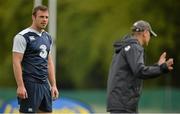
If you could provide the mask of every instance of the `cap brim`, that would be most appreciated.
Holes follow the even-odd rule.
[[[150,34],[155,37],[157,37],[157,35],[154,31],[150,30]]]

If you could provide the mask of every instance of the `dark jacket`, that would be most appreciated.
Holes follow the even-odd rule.
[[[130,35],[126,35],[123,40],[119,42],[115,42],[114,47],[115,47],[115,51],[112,62],[109,72],[107,90],[107,111],[117,110],[124,110],[128,112],[137,112],[139,98],[140,96],[142,85],[142,80],[144,79],[153,78],[159,76],[159,75],[168,71],[167,65],[165,63],[160,66],[156,64],[152,66],[145,66],[144,61],[144,48],[139,44],[138,40],[134,38]]]

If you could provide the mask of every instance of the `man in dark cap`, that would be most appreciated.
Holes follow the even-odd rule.
[[[166,59],[166,52],[165,52],[160,56],[159,61],[155,64],[151,66],[146,66],[144,63],[144,50],[143,46],[147,46],[150,40],[150,36],[156,37],[157,35],[152,29],[149,23],[145,21],[141,20],[134,23],[131,29],[132,30],[132,34],[125,36],[122,40],[122,41],[115,42],[114,45],[115,50],[111,66],[110,67],[107,86],[107,111],[113,113],[137,113],[138,111],[138,103],[142,87],[142,80],[157,77],[164,73],[166,73],[172,70],[173,70],[173,59],[171,58],[167,60]]]

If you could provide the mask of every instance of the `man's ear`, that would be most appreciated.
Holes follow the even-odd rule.
[[[142,34],[143,38],[146,37],[146,31],[143,31]]]
[[[148,30],[144,30],[143,34],[144,36],[145,38],[148,33]]]
[[[33,14],[32,16],[32,20],[35,20],[35,16]]]

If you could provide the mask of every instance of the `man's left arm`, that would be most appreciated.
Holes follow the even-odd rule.
[[[133,74],[139,78],[144,79],[153,78],[157,77],[161,74],[169,72],[168,66],[172,66],[170,65],[167,64],[171,62],[166,63],[166,62],[163,58],[162,56],[161,59],[162,59],[160,64],[158,64],[150,66],[146,66],[144,63],[144,51],[136,46],[134,45],[133,44],[131,49],[130,47],[128,51],[125,51],[126,58],[128,62]]]
[[[56,85],[55,70],[52,58],[52,57],[49,53],[48,60],[48,77],[51,87],[51,91],[52,97],[53,99],[57,99],[59,95],[59,93]]]

